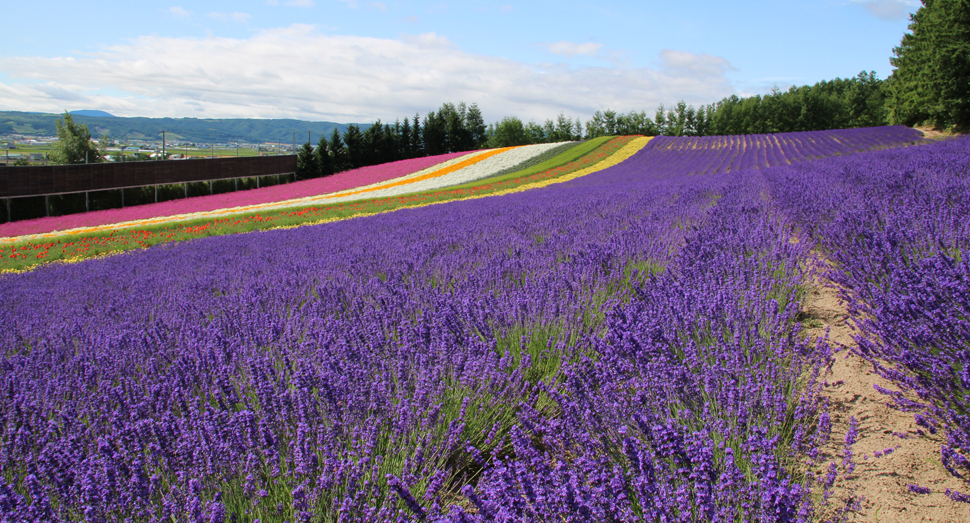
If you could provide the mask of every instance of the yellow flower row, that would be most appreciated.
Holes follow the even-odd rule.
[[[462,199],[472,199],[485,198],[518,192],[547,186],[568,181],[612,167],[621,163],[629,158],[634,154],[644,148],[652,137],[637,137],[629,142],[614,154],[591,166],[560,177],[493,192],[488,194],[471,196]],[[286,229],[304,226],[335,222],[363,216],[393,212],[398,209],[385,210],[387,211],[357,213],[352,215],[318,220],[299,225],[291,225],[271,228],[266,230],[281,229]],[[409,208],[425,207],[430,205],[447,204],[455,200],[446,200],[406,207]]]

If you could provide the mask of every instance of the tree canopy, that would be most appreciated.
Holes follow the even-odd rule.
[[[71,114],[65,111],[63,119],[56,122],[58,140],[54,144],[54,148],[51,154],[51,162],[58,164],[71,164],[98,163],[104,161],[104,152],[103,147],[106,141],[102,141],[101,147],[93,143],[87,126],[75,123]]]
[[[907,125],[929,123],[940,128],[956,127],[962,129],[970,128],[970,0],[922,0],[922,5],[911,17],[908,29],[899,46],[893,49],[893,56],[890,60],[895,69],[889,80],[889,95],[887,105],[890,121]]]

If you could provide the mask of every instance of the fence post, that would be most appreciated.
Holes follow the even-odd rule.
[[[12,221],[11,208],[11,199],[7,197],[6,202],[7,218],[7,222],[11,222]]]
[[[185,182],[184,184],[183,182],[184,192],[184,197],[186,198],[188,197],[187,188],[187,182]]]
[[[87,191],[85,191],[85,204],[86,212],[89,212],[89,192]]]
[[[154,188],[155,203],[158,203],[158,185],[155,185]]]
[[[50,215],[49,196],[45,194],[45,208],[46,216],[49,217]]]
[[[214,194],[213,193],[213,184],[212,180],[209,181],[210,195]]]
[[[121,192],[121,207],[124,208],[125,204],[124,190],[122,187]]]

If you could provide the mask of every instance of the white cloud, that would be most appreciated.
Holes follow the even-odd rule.
[[[506,4],[504,4],[499,7],[500,11],[505,12],[511,12],[515,10],[515,9],[512,5]]]
[[[229,13],[225,13],[211,12],[208,16],[212,18],[224,21],[231,21],[239,23],[244,23],[248,22],[251,18],[250,14],[239,12]]]
[[[603,44],[595,43],[576,43],[564,41],[553,43],[545,43],[540,45],[545,48],[551,53],[568,57],[580,55],[595,57],[603,47]]]
[[[168,9],[169,13],[174,16],[178,18],[186,19],[191,16],[191,12],[179,6],[173,6]]]
[[[916,0],[850,0],[854,4],[861,5],[868,11],[879,18],[890,20],[907,19],[909,14],[914,12],[920,7],[920,2]]]
[[[388,8],[387,7],[384,3],[380,2],[372,2],[369,6],[374,9],[384,12],[387,12]]]
[[[725,58],[672,50],[663,51],[659,68],[609,67],[573,67],[563,64],[531,64],[465,52],[445,37],[432,33],[389,39],[325,35],[309,24],[262,31],[246,39],[209,37],[196,39],[148,36],[72,59],[35,57],[0,57],[0,68],[12,80],[0,84],[0,107],[29,111],[63,111],[71,96],[88,106],[127,116],[172,116],[290,118],[365,123],[435,110],[445,101],[478,103],[489,122],[510,114],[540,121],[559,113],[586,118],[598,109],[646,110],[681,99],[695,104],[712,102],[735,92],[724,74],[732,68]]]
[[[290,0],[285,2],[285,5],[289,6],[300,7],[314,7],[315,5],[314,0]]]

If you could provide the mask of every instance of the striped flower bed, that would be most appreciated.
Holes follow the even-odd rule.
[[[0,224],[0,238],[11,237],[96,226],[244,206],[265,204],[348,190],[380,183],[425,171],[429,168],[436,168],[444,163],[476,153],[461,152],[400,161],[350,170],[326,177],[252,190],[177,200],[126,208],[97,211],[87,213],[43,218]]]

